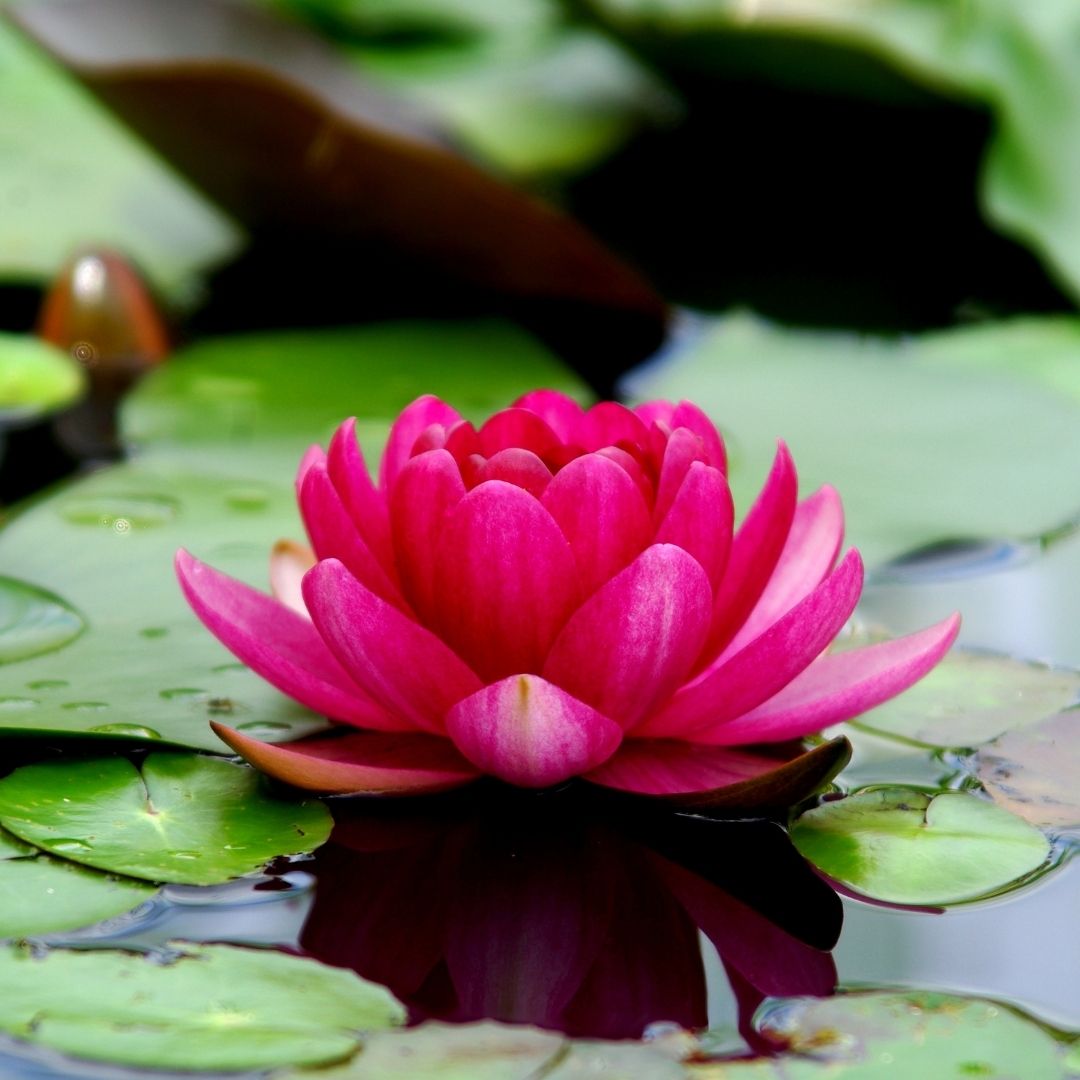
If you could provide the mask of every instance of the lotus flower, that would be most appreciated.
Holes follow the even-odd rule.
[[[183,590],[201,621],[241,660],[291,698],[362,733],[274,746],[216,724],[220,737],[260,769],[313,791],[398,794],[444,790],[488,774],[519,787],[544,788],[578,777],[603,786],[659,796],[709,791],[751,780],[776,767],[777,760],[733,747],[800,739],[891,698],[928,672],[947,650],[959,628],[957,616],[903,638],[835,654],[826,651],[854,610],[862,585],[862,564],[854,549],[837,562],[844,526],[839,498],[829,486],[798,502],[796,470],[782,442],[758,499],[735,530],[722,438],[700,408],[654,401],[633,410],[607,401],[586,411],[562,394],[540,389],[475,428],[446,403],[426,395],[405,408],[392,425],[375,485],[364,464],[351,419],[339,427],[326,451],[311,447],[298,474],[299,504],[312,547],[279,543],[271,562],[271,598],[180,552],[176,561]]]

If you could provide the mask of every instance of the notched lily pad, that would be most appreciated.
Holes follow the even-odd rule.
[[[1008,732],[979,750],[974,761],[976,772],[984,787],[998,805],[1035,825],[1056,828],[1077,828],[1080,821],[1080,709],[1066,710],[1024,729]]]
[[[949,791],[934,796],[914,788],[888,787],[865,790],[840,800],[825,803],[803,814],[791,827],[791,838],[800,852],[827,875],[869,898],[897,904],[932,905],[956,903],[992,894],[1045,866],[1050,850],[1049,842],[1038,830],[991,803],[968,793]]]
[[[265,793],[260,777],[251,768],[196,754],[160,753],[147,756],[140,770],[123,757],[24,766],[0,781],[0,824],[22,839],[59,856],[101,869],[153,881],[209,886],[258,869],[273,857],[311,851],[327,840],[333,822],[324,804],[316,801],[294,802],[272,798]]]
[[[0,665],[57,650],[77,638],[86,627],[85,620],[72,606],[50,591],[9,577],[0,577]]]
[[[138,1067],[192,1071],[241,1071],[293,1065],[320,1065],[343,1060],[359,1046],[361,1033],[404,1023],[405,1010],[388,991],[345,970],[271,951],[184,943],[170,962],[114,950],[53,950],[39,958],[18,947],[0,951],[0,1029],[20,1039],[82,1058]]]
[[[1080,672],[1029,662],[998,654],[954,648],[930,673],[903,694],[866,713],[853,723],[864,730],[933,747],[975,747],[1011,729],[1023,728],[1075,703],[1080,695]]]

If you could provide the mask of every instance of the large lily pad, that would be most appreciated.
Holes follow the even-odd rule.
[[[981,188],[986,212],[1000,227],[1032,244],[1075,296],[1080,295],[1080,195],[1073,180],[1080,153],[1080,11],[1068,0],[1029,4],[1006,0],[977,0],[963,5],[897,0],[868,4],[853,0],[758,0],[750,7],[738,0],[588,0],[588,6],[639,48],[665,65],[685,70],[753,72],[781,83],[893,100],[925,99],[926,90],[983,103],[995,114],[995,131],[985,159]]]
[[[386,990],[349,972],[285,954],[219,945],[183,944],[170,963],[119,951],[52,951],[39,958],[20,948],[0,951],[0,1029],[28,1042],[92,1060],[139,1067],[193,1071],[235,1071],[330,1063],[346,1058],[360,1044],[361,1033],[403,1023],[405,1011]]]
[[[855,723],[861,729],[933,747],[975,747],[1009,730],[1033,724],[1076,702],[1080,694],[1080,672],[1058,669],[990,653],[953,649],[935,669],[902,695],[864,714]]]
[[[961,902],[994,893],[1045,866],[1051,846],[1039,831],[990,802],[964,792],[945,792],[934,796],[912,788],[887,787],[865,790],[841,800],[827,802],[803,814],[791,827],[791,837],[799,851],[827,875],[856,891],[874,899],[897,904],[937,905]]]
[[[687,1074],[699,1080],[814,1080],[819,1077],[840,1080],[890,1080],[905,1076],[950,1077],[1022,1077],[1026,1080],[1057,1080],[1065,1075],[1061,1046],[1043,1029],[1010,1009],[987,1001],[917,991],[906,993],[873,992],[842,995],[826,999],[803,998],[773,1003],[757,1021],[763,1034],[792,1051],[773,1059],[713,1064],[689,1068]]]
[[[59,349],[36,338],[24,335],[0,334],[0,421],[20,421],[72,404],[82,393],[86,382],[83,369]]]
[[[111,245],[137,259],[158,286],[178,300],[187,296],[198,272],[228,255],[239,244],[239,233],[226,219],[173,175],[64,74],[0,18],[0,99],[7,105],[0,114],[0,202],[9,209],[0,218],[0,278],[29,280],[47,279],[59,269],[75,247],[91,242]]]
[[[1080,710],[1065,710],[1023,730],[1008,732],[979,750],[975,758],[976,772],[983,785],[997,804],[1035,825],[1056,828],[1076,828],[1080,823]]]
[[[1059,526],[1080,510],[1080,473],[1070,464],[1080,457],[1080,409],[1076,400],[1020,373],[952,365],[939,357],[941,334],[926,358],[917,339],[898,343],[834,334],[784,331],[745,315],[708,323],[668,362],[641,371],[630,384],[635,397],[692,397],[710,413],[731,443],[733,484],[737,507],[747,508],[765,476],[779,437],[790,445],[806,493],[826,482],[836,486],[844,498],[849,538],[872,564],[938,540],[959,537],[1038,536]],[[994,336],[981,330],[980,342],[990,349]],[[962,329],[950,332],[957,341],[973,331]]]
[[[121,757],[85,761],[53,762],[24,766],[0,781],[0,823],[16,836],[47,851],[90,866],[148,880],[200,885],[216,884],[258,869],[275,856],[308,852],[326,841],[333,823],[323,803],[316,801],[295,802],[271,798],[263,792],[261,777],[248,767],[192,754],[155,753],[146,758],[140,769]]]

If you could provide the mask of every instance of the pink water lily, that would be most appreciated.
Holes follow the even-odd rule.
[[[862,586],[862,562],[854,549],[838,560],[844,523],[839,497],[827,486],[799,502],[795,467],[782,442],[762,491],[736,530],[722,438],[694,404],[653,402],[632,409],[607,401],[587,410],[560,393],[541,390],[526,395],[476,428],[440,399],[425,395],[404,409],[391,428],[376,484],[371,480],[356,440],[354,419],[341,424],[326,450],[310,448],[296,478],[300,507],[312,548],[280,542],[271,559],[272,597],[258,592],[180,551],[176,564],[185,595],[202,621],[236,656],[287,695],[356,732],[277,746],[216,725],[220,736],[257,767],[302,787],[329,792],[420,793],[460,786],[486,773],[522,787],[548,787],[578,776],[603,786],[659,796],[709,791],[752,779],[776,767],[777,759],[734,747],[799,739],[879,704],[920,679],[945,654],[959,627],[956,616],[915,634],[849,651],[826,652],[854,609]]]

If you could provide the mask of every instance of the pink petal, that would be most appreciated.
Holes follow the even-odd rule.
[[[439,634],[486,682],[521,672],[538,672],[557,633],[579,600],[579,590],[573,551],[551,515],[531,494],[503,481],[488,481],[473,489],[448,513],[436,556],[437,617]]]
[[[451,407],[433,395],[423,395],[404,408],[392,426],[380,465],[380,486],[383,491],[389,491],[403,466],[409,458],[413,447],[420,435],[433,424],[441,424],[449,428],[461,419],[460,415]]]
[[[734,511],[731,494],[723,474],[717,469],[699,462],[693,462],[667,514],[661,523],[656,535],[656,542],[677,544],[692,555],[705,569],[714,591],[722,579],[731,547]]]
[[[725,655],[731,655],[757,636],[817,586],[832,569],[841,546],[844,528],[843,511],[839,496],[833,488],[826,485],[797,505],[788,538],[774,572],[751,614],[725,650]]]
[[[318,737],[284,745],[261,742],[223,725],[211,723],[215,733],[235,751],[262,772],[297,787],[329,794],[363,794],[384,796],[430,794],[461,786],[478,778],[478,772],[458,754],[449,740],[421,734],[356,733],[338,737]]]
[[[184,595],[203,624],[238,658],[276,688],[314,711],[348,723],[379,730],[409,730],[413,726],[390,714],[365,695],[340,666],[310,621],[265,595],[217,571],[182,550],[176,554],[176,570]]]
[[[452,707],[446,718],[446,730],[459,750],[482,771],[518,786],[534,788],[550,787],[597,767],[615,751],[621,741],[622,731],[616,723],[542,678],[518,674],[486,687]]]
[[[314,553],[310,548],[290,540],[280,540],[273,546],[270,562],[270,584],[273,597],[280,603],[306,618],[308,614],[303,599],[301,585],[304,574],[314,565],[316,560]]]
[[[514,447],[530,450],[539,455],[559,445],[560,440],[551,428],[536,414],[525,409],[509,408],[493,414],[482,426],[478,432],[482,454],[489,457],[503,450]]]
[[[305,452],[298,466],[295,481],[295,489],[298,500],[299,499],[304,480],[311,467],[318,464],[325,464],[327,455],[321,446],[313,443]]]
[[[666,444],[659,474],[654,512],[654,519],[658,524],[666,516],[692,464],[699,461],[708,464],[705,446],[702,440],[687,428],[680,428],[673,431]]]
[[[431,450],[445,448],[448,436],[446,427],[442,424],[431,424],[420,434],[414,443],[410,451],[410,459]]]
[[[390,495],[390,517],[400,579],[407,596],[425,624],[431,625],[436,607],[435,580],[435,563],[446,514],[465,496],[465,487],[457,463],[448,450],[434,450],[411,459],[399,473]]]
[[[561,441],[568,442],[573,440],[584,412],[580,404],[566,395],[549,389],[540,389],[526,393],[513,403],[515,408],[526,409],[536,414],[554,431]]]
[[[304,578],[304,596],[316,628],[351,677],[377,702],[389,712],[406,718],[414,727],[442,734],[442,717],[452,705],[481,688],[480,680],[440,639],[362,586],[337,560],[323,560]]]
[[[657,399],[652,401],[640,403],[634,407],[633,412],[649,427],[658,423],[666,424],[669,429],[672,427],[671,420],[675,407],[671,401],[663,399]]]
[[[482,455],[482,449],[479,437],[473,425],[469,422],[464,420],[459,422],[447,431],[445,449],[451,453],[461,467],[471,456]]]
[[[832,724],[854,717],[895,696],[917,681],[933,668],[949,649],[959,629],[960,616],[954,615],[933,626],[908,636],[850,651],[823,656],[773,698],[741,717],[710,731],[707,737],[695,736],[697,741],[718,745],[733,745],[741,743],[783,741],[815,733]]]
[[[682,427],[688,429],[701,438],[706,450],[708,463],[722,472],[726,472],[726,452],[723,441],[715,426],[706,414],[694,403],[682,400],[674,410],[668,422],[673,430]]]
[[[376,488],[370,477],[356,438],[356,419],[350,418],[341,424],[331,440],[327,456],[327,472],[355,527],[371,552],[389,575],[393,575],[393,555],[385,494]]]
[[[698,655],[708,629],[712,594],[708,579],[696,560],[675,545],[656,545],[648,548],[629,565],[604,585],[573,614],[555,642],[543,671],[544,677],[627,728],[647,713],[657,700],[664,701],[685,678]]]
[[[710,668],[676,693],[669,703],[637,729],[642,736],[691,738],[696,741],[713,742],[712,733],[771,698],[814,661],[835,638],[851,614],[859,598],[863,577],[862,561],[854,548],[829,578],[747,646],[725,662]],[[726,743],[750,741],[748,739],[721,740]]]
[[[624,443],[643,446],[648,440],[648,428],[633,411],[616,402],[604,401],[590,408],[579,421],[577,436],[574,440],[590,452]]]
[[[655,485],[646,468],[640,460],[629,453],[624,449],[617,447],[605,447],[597,451],[594,456],[605,458],[620,466],[630,477],[638,488],[647,506],[652,507],[655,496]]]
[[[552,478],[552,474],[544,463],[531,451],[515,447],[499,451],[486,461],[477,471],[476,484],[489,480],[501,480],[514,484],[538,498],[542,495]]]
[[[786,543],[795,511],[798,482],[794,464],[785,444],[779,442],[776,456],[765,485],[735,535],[724,578],[714,601],[713,625],[704,656],[716,657],[743,624],[759,599],[772,575]]]
[[[385,569],[362,538],[330,478],[326,464],[315,464],[308,470],[302,485],[300,500],[301,513],[313,547],[319,559],[335,558],[343,562],[355,577],[380,596],[402,608],[407,606],[396,583],[388,575]]]
[[[628,473],[617,464],[598,454],[589,454],[576,459],[557,474],[544,493],[542,502],[556,522],[573,550],[584,595],[589,595],[632,561],[652,539],[652,524],[648,507]]]

